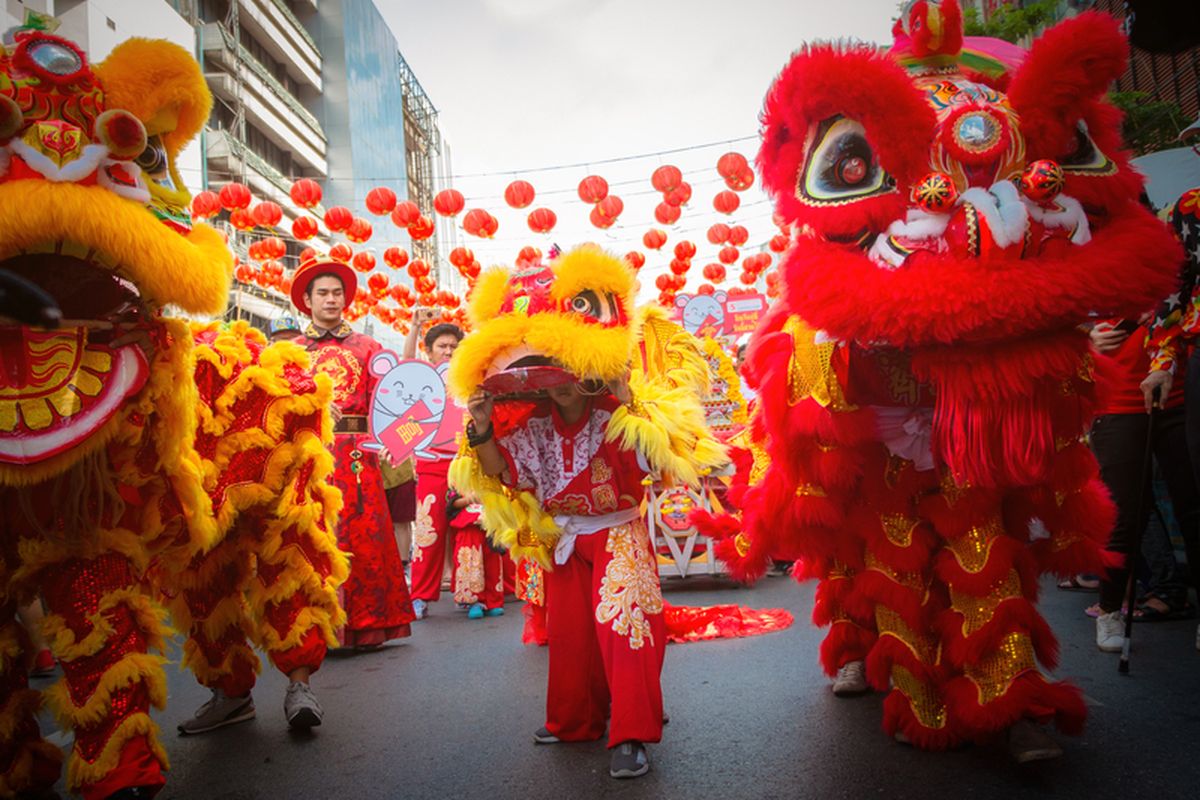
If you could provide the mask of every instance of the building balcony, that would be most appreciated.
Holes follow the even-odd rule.
[[[322,92],[322,57],[316,42],[282,0],[243,0],[240,9],[240,21],[280,62],[286,65],[293,78],[308,84],[318,92]]]
[[[245,169],[245,181],[257,201],[270,200],[280,205],[286,218],[280,223],[285,229],[290,227],[290,222],[300,215],[311,214],[319,217],[324,212],[320,207],[310,212],[296,205],[290,198],[292,179],[284,175],[243,143],[237,140],[226,131],[207,128],[205,132],[205,155],[210,170],[221,174],[221,178],[210,182],[214,185],[220,185],[241,175],[244,163]]]

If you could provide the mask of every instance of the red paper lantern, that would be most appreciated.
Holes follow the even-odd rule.
[[[289,192],[292,201],[302,208],[311,209],[319,205],[322,199],[322,189],[316,181],[308,178],[303,178],[293,183]]]
[[[589,215],[589,220],[593,226],[602,229],[607,229],[617,222],[615,218],[608,217],[601,213],[599,205],[593,207]]]
[[[339,242],[331,247],[329,253],[329,257],[334,260],[340,261],[344,263],[350,263],[353,256],[353,250],[345,243]]]
[[[403,268],[408,261],[408,254],[404,249],[394,246],[384,250],[383,257],[385,264],[394,269],[398,269]]]
[[[654,188],[660,192],[667,193],[679,186],[682,181],[682,174],[678,167],[671,165],[664,165],[659,167],[652,173],[651,182]]]
[[[310,261],[313,261],[320,257],[317,250],[311,247],[306,247],[301,251],[299,263],[302,265]]]
[[[355,217],[349,227],[345,230],[345,234],[350,241],[360,244],[364,243],[370,239],[373,233],[373,228],[369,222],[363,218],[359,217]]]
[[[387,215],[395,208],[397,201],[396,193],[388,187],[375,187],[368,192],[365,198],[365,206],[370,213],[378,216]]]
[[[593,204],[598,203],[608,195],[609,188],[606,180],[600,176],[596,175],[591,175],[584,178],[578,185],[578,195],[583,202]]]
[[[354,221],[354,216],[349,209],[343,206],[334,206],[326,210],[324,217],[324,221],[327,229],[331,232],[337,233],[342,232],[349,228]]]
[[[624,207],[623,201],[616,195],[609,194],[597,203],[595,208],[603,216],[615,221],[623,211]]]
[[[672,225],[680,218],[681,210],[678,206],[672,206],[666,203],[661,203],[656,206],[654,214],[656,220],[661,224],[668,225]]]
[[[434,199],[434,210],[443,217],[454,217],[464,209],[465,205],[465,199],[461,192],[455,189],[445,189],[437,194]]]
[[[687,273],[691,265],[689,261],[677,259],[672,259],[669,265],[671,272],[677,275],[683,275]]]
[[[372,253],[365,251],[360,251],[354,255],[351,265],[355,270],[365,273],[371,272],[376,267],[376,258]],[[386,283],[387,279],[382,273],[373,273],[373,275],[380,275]]]
[[[625,254],[625,260],[635,271],[641,269],[645,263],[645,257],[640,251],[631,251]]]
[[[739,276],[739,280],[744,284],[748,286],[752,285],[756,282],[757,276],[752,273],[744,270]]]
[[[418,258],[412,260],[408,265],[407,270],[408,274],[414,279],[430,275],[431,269],[427,262],[422,259]]]
[[[714,267],[712,277],[709,279],[716,283],[721,283],[726,279],[727,275],[726,267],[722,264],[717,263],[710,265]]]
[[[669,205],[676,206],[686,205],[690,199],[692,194],[692,190],[690,184],[684,182],[668,192],[664,193],[664,197],[663,202]]]
[[[655,287],[664,291],[668,289],[670,285],[670,276],[666,274],[659,274],[655,280]]]
[[[777,253],[782,253],[787,249],[790,243],[789,237],[783,234],[777,234],[770,239],[769,246],[770,250]]]
[[[463,222],[463,228],[469,234],[483,238],[492,238],[498,229],[498,221],[486,210],[477,208],[467,212]]]
[[[643,243],[649,249],[658,250],[667,242],[667,234],[663,231],[659,229],[652,229],[643,235]]]
[[[277,226],[282,218],[282,208],[277,204],[270,201],[263,201],[252,208],[250,212],[256,223],[260,226],[266,228],[272,228]]]
[[[286,245],[280,238],[272,236],[266,238],[261,241],[261,245],[268,258],[275,259],[282,259],[286,254]]]
[[[525,180],[515,180],[506,187],[504,194],[505,200],[508,205],[515,209],[523,209],[531,205],[535,197],[535,191],[533,186]]]
[[[390,281],[386,275],[380,272],[375,272],[370,274],[367,281],[370,290],[380,296],[386,295]],[[357,254],[355,260],[356,266],[360,256],[370,255],[364,252]]]
[[[694,257],[696,253],[696,246],[690,241],[684,240],[679,242],[675,245],[674,252],[677,259],[687,261]]]
[[[713,208],[720,213],[728,215],[736,211],[740,204],[740,198],[735,192],[728,190],[717,193],[713,200]]]
[[[754,184],[754,175],[753,170],[748,167],[747,168],[735,174],[725,178],[725,183],[731,190],[739,192],[747,189]]]
[[[534,246],[526,245],[519,251],[517,261],[534,262],[540,261],[542,257],[542,251]]]
[[[723,264],[730,265],[736,262],[740,254],[737,248],[732,246],[725,246],[718,252],[718,258]]]
[[[721,156],[717,162],[717,172],[723,178],[727,179],[732,176],[736,176],[748,169],[749,165],[747,159],[739,153],[735,152],[730,152]]]
[[[433,236],[435,229],[433,221],[428,217],[421,215],[413,223],[408,226],[408,232],[411,238],[418,241],[424,240]]]
[[[209,219],[218,215],[221,209],[221,202],[219,197],[216,193],[209,191],[200,191],[193,199],[191,205],[191,213],[193,218],[198,219]]]
[[[429,295],[435,290],[437,285],[435,280],[428,275],[425,275],[414,278],[414,288],[423,295]],[[435,305],[431,296],[428,303],[422,300],[422,305]]]
[[[244,209],[237,209],[230,212],[230,222],[234,228],[240,231],[248,231],[252,230],[256,227],[256,223],[250,213]]]
[[[463,247],[456,247],[450,253],[448,257],[451,264],[460,269],[470,264],[474,259],[474,254],[470,249]]]
[[[744,226],[738,225],[730,227],[728,243],[736,247],[740,247],[748,241],[749,234],[747,229]]]
[[[556,214],[551,210],[547,208],[539,208],[532,211],[527,217],[527,222],[528,226],[533,232],[542,234],[549,233],[555,226],[557,221]]]
[[[221,188],[218,197],[223,208],[231,212],[237,210],[245,210],[250,206],[252,199],[250,191],[244,184],[234,182],[227,184]]]
[[[406,200],[397,203],[391,213],[391,219],[396,226],[403,228],[408,228],[420,219],[422,215],[418,206],[411,201]]]
[[[668,276],[670,283],[670,288],[677,290],[684,288],[686,284],[686,276],[682,274],[673,274]]]
[[[709,227],[706,235],[708,240],[711,244],[718,245],[725,244],[728,240],[730,228],[723,223],[716,223]]]
[[[700,295],[709,296],[713,295],[715,291],[715,287],[707,283],[703,283],[697,289],[697,294]]]
[[[315,236],[319,231],[318,223],[312,218],[306,215],[297,217],[292,223],[291,230],[294,237],[299,240],[308,240]]]

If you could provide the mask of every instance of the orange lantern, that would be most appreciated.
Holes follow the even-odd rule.
[[[599,206],[594,206],[589,214],[589,220],[596,228],[606,229],[610,227],[616,222],[615,218],[608,217],[601,213]]]
[[[666,203],[661,203],[656,206],[654,213],[655,219],[661,224],[668,225],[672,225],[680,219],[681,211],[680,207],[670,205]]]
[[[448,258],[451,264],[459,268],[463,268],[469,264],[474,260],[474,255],[472,251],[465,247],[456,247],[450,253]]]
[[[250,206],[252,199],[250,191],[246,186],[240,183],[233,182],[227,184],[221,188],[218,197],[223,208],[231,212],[238,210],[245,210]]]
[[[421,215],[408,227],[408,232],[411,238],[418,241],[427,239],[433,236],[435,229],[433,221],[428,217]]]
[[[735,225],[730,228],[729,234],[728,243],[736,247],[740,247],[748,241],[749,234],[747,229],[741,225]]]
[[[533,186],[525,180],[516,180],[509,184],[504,193],[505,200],[508,205],[515,209],[523,209],[531,205],[535,197],[535,192]]]
[[[293,236],[299,240],[307,240],[312,238],[320,231],[316,220],[308,216],[299,216],[293,222],[291,228]]]
[[[427,262],[422,259],[418,258],[412,260],[408,265],[407,270],[408,274],[414,279],[427,276],[430,274],[431,269]]]
[[[498,227],[498,223],[487,210],[477,208],[468,211],[463,220],[463,228],[468,234],[484,238],[492,238]]]
[[[740,204],[740,198],[735,192],[728,190],[724,190],[716,195],[713,200],[713,208],[720,213],[728,215],[736,211]]]
[[[461,192],[455,189],[445,189],[437,194],[434,199],[434,211],[444,217],[454,217],[463,210],[465,203],[465,199]]]
[[[431,277],[427,275],[414,278],[414,288],[423,295],[427,295],[433,292],[436,287],[436,281]],[[421,305],[427,305],[423,300]],[[428,305],[433,305],[431,301]]]
[[[329,253],[329,257],[334,260],[340,261],[344,263],[350,263],[353,256],[353,250],[345,243],[339,242],[331,247]]]
[[[374,269],[376,265],[376,260],[374,255],[366,251],[360,251],[353,256],[351,264],[354,269],[360,272],[367,273]],[[376,274],[380,275],[386,283],[387,278],[381,273],[374,273],[372,277]]]
[[[608,195],[609,188],[606,180],[600,176],[596,175],[591,175],[584,178],[578,185],[578,195],[583,202],[593,204],[598,203]]]
[[[551,210],[547,208],[538,208],[531,212],[527,217],[527,222],[528,226],[533,232],[545,234],[550,232],[555,226],[557,221],[556,214]]]
[[[378,216],[387,215],[395,208],[397,201],[397,197],[394,191],[386,187],[375,187],[368,192],[365,198],[365,205],[368,211],[373,214]]]
[[[386,249],[383,254],[384,263],[388,266],[394,269],[398,269],[403,268],[408,261],[408,254],[404,249],[394,246]]]
[[[282,218],[282,208],[277,204],[270,201],[264,201],[251,208],[251,215],[259,226],[266,228],[272,228],[277,226]]]
[[[191,205],[191,213],[193,218],[200,219],[209,219],[218,215],[222,206],[220,198],[216,193],[209,191],[200,191],[193,199]]]
[[[659,167],[652,173],[651,182],[655,189],[665,194],[673,190],[679,186],[682,181],[682,174],[678,167],[671,165],[664,165]]]
[[[372,272],[369,276],[367,281],[369,289],[375,294],[380,297],[386,296],[388,287],[390,282],[387,276],[380,272]],[[370,254],[364,253],[360,253],[355,257],[356,265],[359,257]]]
[[[351,223],[345,230],[345,234],[350,241],[359,244],[364,243],[370,239],[373,233],[373,228],[367,220],[356,216]]]
[[[677,259],[684,260],[689,260],[695,256],[696,252],[696,246],[690,241],[684,240],[679,242],[675,245],[674,252]]]
[[[354,217],[350,210],[343,206],[333,206],[327,210],[324,216],[324,221],[328,230],[335,233],[345,231],[354,221]]]
[[[645,257],[640,251],[629,251],[624,257],[626,262],[635,270],[641,269],[645,263]]]
[[[307,177],[293,182],[289,192],[292,201],[302,208],[311,209],[320,204],[322,197],[322,190],[317,182]]]
[[[726,246],[721,249],[718,254],[718,258],[723,264],[730,265],[735,263],[740,255],[738,249],[732,246]]]
[[[689,261],[678,259],[671,259],[669,266],[670,271],[676,275],[685,275],[689,270],[691,265]]]
[[[230,212],[230,222],[234,228],[240,231],[248,231],[252,230],[256,227],[256,223],[250,213],[244,209],[237,209]]]
[[[615,195],[609,194],[597,203],[595,208],[602,216],[615,221],[623,211],[624,205],[620,197]]]
[[[245,263],[241,263],[236,268],[234,273],[236,280],[242,283],[249,283],[252,279],[254,271],[252,267]]]
[[[643,235],[643,243],[648,249],[659,250],[667,242],[667,234],[663,231],[659,229],[652,229]]]
[[[422,215],[418,206],[410,201],[406,200],[398,203],[391,212],[391,218],[394,224],[402,228],[408,228],[420,219]]]

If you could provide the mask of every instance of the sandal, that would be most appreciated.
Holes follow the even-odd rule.
[[[1059,581],[1057,585],[1058,589],[1066,591],[1085,591],[1089,592],[1098,591],[1100,584],[1099,578],[1082,574],[1077,574]]]
[[[1178,620],[1189,620],[1196,618],[1196,608],[1189,602],[1180,606],[1172,607],[1159,597],[1152,596],[1145,599],[1133,612],[1134,620],[1138,622],[1154,622]]]
[[[1101,613],[1103,613],[1099,603],[1095,603],[1088,607],[1084,611],[1085,615],[1094,619],[1099,617]],[[1121,609],[1122,616],[1128,613],[1128,605],[1123,605]]]

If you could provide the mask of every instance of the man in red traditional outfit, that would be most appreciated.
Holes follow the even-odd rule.
[[[371,337],[354,332],[342,317],[348,296],[353,297],[357,288],[354,272],[344,263],[328,260],[307,262],[297,271],[291,292],[294,305],[312,320],[297,343],[310,352],[314,370],[330,375],[334,384],[334,472],[331,482],[344,493],[337,534],[339,547],[352,555],[350,576],[342,588],[342,604],[348,618],[340,639],[345,646],[366,649],[376,648],[388,640],[409,636],[413,612],[401,560],[393,533],[377,456],[361,447],[368,439],[367,413],[377,379],[369,370],[369,361],[382,347]]]

